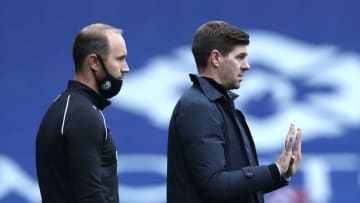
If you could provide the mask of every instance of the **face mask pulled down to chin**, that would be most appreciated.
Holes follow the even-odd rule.
[[[96,78],[97,84],[99,88],[100,95],[105,98],[108,99],[116,95],[120,92],[122,85],[123,80],[114,78],[107,70],[107,68],[99,55],[97,55],[98,59],[100,62],[104,70],[105,74],[105,78],[101,80],[100,80]]]

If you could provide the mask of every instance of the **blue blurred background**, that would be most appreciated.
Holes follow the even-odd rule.
[[[356,0],[339,1],[335,0],[270,1],[248,0],[238,1],[192,0],[173,1],[159,0],[148,1],[130,0],[76,0],[48,1],[2,0],[0,8],[0,40],[1,44],[0,67],[1,108],[0,121],[0,203],[37,203],[41,201],[36,178],[35,157],[35,138],[41,118],[52,101],[66,86],[68,80],[74,78],[74,68],[71,56],[72,42],[77,32],[86,25],[98,22],[110,24],[123,29],[128,49],[128,61],[131,71],[125,79],[121,93],[112,100],[113,104],[104,112],[117,144],[120,156],[118,165],[120,198],[123,203],[165,203],[167,126],[172,109],[181,93],[191,85],[187,75],[196,71],[190,49],[193,36],[198,26],[210,20],[226,20],[250,33],[249,59],[252,69],[245,74],[241,89],[235,91],[240,95],[236,104],[246,115],[256,143],[262,165],[276,160],[283,144],[288,125],[292,122],[303,129],[303,160],[300,171],[293,179],[290,186],[265,196],[268,203],[360,203],[360,136],[360,92],[359,88],[360,70],[360,29],[358,25],[360,2]]]

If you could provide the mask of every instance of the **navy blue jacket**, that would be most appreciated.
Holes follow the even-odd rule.
[[[254,144],[243,114],[233,106],[233,100],[237,95],[231,92],[227,92],[223,87],[210,78],[199,77],[191,74],[190,77],[194,85],[180,98],[174,109],[170,122],[168,140],[167,196],[167,203],[176,203],[229,202],[260,203],[264,202],[263,194],[286,185],[288,182],[281,178],[278,170],[275,164],[259,166]],[[247,139],[251,149],[250,153],[246,152],[243,139]],[[242,134],[238,124],[243,125],[244,133]],[[252,158],[253,164],[249,163]]]

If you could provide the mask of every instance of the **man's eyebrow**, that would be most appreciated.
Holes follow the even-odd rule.
[[[248,56],[248,53],[244,52],[238,54],[235,56],[239,57],[243,57]]]
[[[122,56],[118,56],[117,59],[125,59],[127,55],[120,55]]]

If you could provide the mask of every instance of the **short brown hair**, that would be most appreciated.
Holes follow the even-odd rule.
[[[72,53],[75,66],[75,72],[79,72],[86,56],[92,53],[98,54],[104,60],[106,60],[108,54],[109,48],[109,43],[106,35],[106,31],[111,30],[116,32],[122,35],[122,30],[109,25],[104,24],[100,23],[96,23],[85,27],[76,35],[75,40],[73,46],[73,51]]]
[[[221,52],[221,54],[226,55],[233,50],[234,46],[239,45],[247,45],[250,43],[249,39],[249,35],[237,27],[233,26],[226,22],[222,21],[212,21],[207,23],[200,26],[197,30],[194,37],[192,45],[192,51],[198,70],[205,69],[207,65],[207,60],[210,55],[211,51],[215,49]]]

